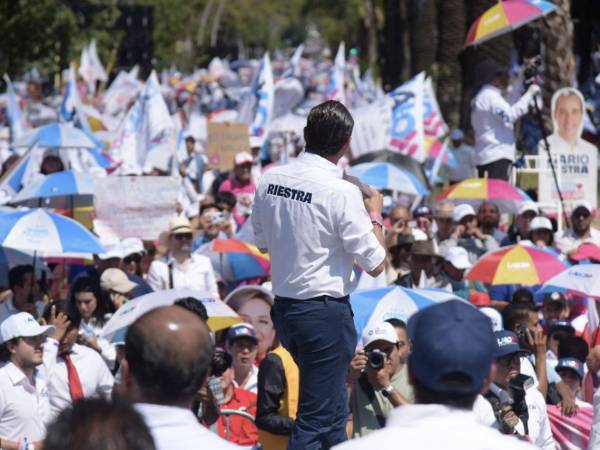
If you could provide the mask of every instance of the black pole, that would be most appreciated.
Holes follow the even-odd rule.
[[[534,99],[534,108],[539,124],[540,129],[542,134],[542,139],[544,148],[547,154],[553,176],[554,181],[557,193],[558,194],[563,216],[565,223],[566,227],[569,227],[569,219],[565,208],[563,196],[560,187],[558,180],[557,174],[553,159],[551,154],[549,145],[546,134],[542,115],[538,104],[537,99]]]

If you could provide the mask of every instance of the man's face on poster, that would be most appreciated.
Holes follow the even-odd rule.
[[[578,96],[576,95],[565,95],[567,96],[562,96],[557,99],[555,110],[555,117],[558,128],[558,134],[569,143],[573,144],[580,136],[582,120],[583,120],[583,106]]]

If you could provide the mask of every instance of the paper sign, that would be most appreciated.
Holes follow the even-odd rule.
[[[94,221],[94,231],[100,236],[101,240],[118,238],[137,237],[143,240],[156,240],[161,232],[168,230],[168,222],[176,213],[176,205],[178,189],[178,183],[174,178],[149,176],[139,177],[134,176],[128,177],[110,176],[98,180],[96,184],[96,191],[94,200],[96,211],[96,217]]]
[[[213,168],[228,170],[233,168],[235,154],[240,152],[249,150],[249,141],[248,126],[244,124],[233,123],[215,123],[209,122],[207,128],[208,132],[207,147],[209,162]]]

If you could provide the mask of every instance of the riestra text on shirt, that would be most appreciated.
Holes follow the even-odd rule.
[[[278,196],[306,203],[312,203],[312,193],[290,188],[284,186],[273,184],[269,184],[267,190],[267,194]]]

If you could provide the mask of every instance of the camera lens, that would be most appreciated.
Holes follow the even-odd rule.
[[[374,369],[378,370],[382,368],[383,368],[385,361],[385,353],[384,353],[379,350],[372,350],[368,355],[368,364]]]

